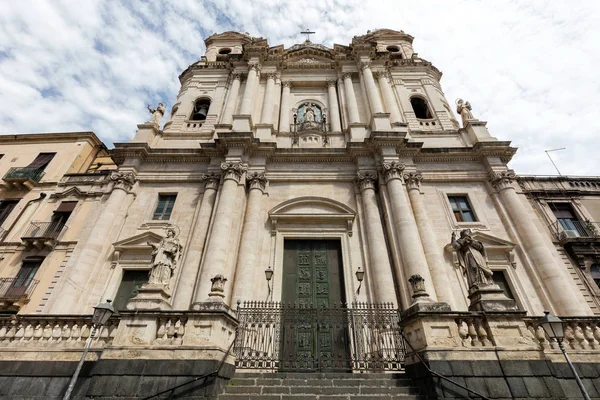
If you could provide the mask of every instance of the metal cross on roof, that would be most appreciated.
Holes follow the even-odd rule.
[[[307,29],[304,31],[300,33],[303,34],[307,35],[307,37],[306,41],[310,41],[310,34],[314,34],[316,32],[311,31],[308,29]]]

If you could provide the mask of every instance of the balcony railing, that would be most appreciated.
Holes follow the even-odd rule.
[[[21,237],[22,240],[28,242],[44,242],[53,241],[57,240],[60,234],[65,230],[66,226],[62,221],[54,221],[48,222],[32,221],[26,231]]]
[[[21,300],[28,300],[35,289],[39,281],[34,279],[22,278],[0,278],[0,301],[5,301],[13,302]]]
[[[41,179],[44,175],[44,171],[42,169],[32,168],[23,168],[13,167],[8,170],[3,179],[6,181],[8,180],[13,181],[25,181],[30,180],[34,182],[39,183]]]
[[[596,238],[600,237],[600,222],[569,220],[567,224],[561,224],[560,221],[556,221],[550,224],[549,227],[551,231],[557,240],[561,241],[580,238]]]
[[[306,121],[302,122],[295,123],[290,125],[290,129],[292,133],[307,131],[313,131],[326,132],[329,130],[328,126],[329,124],[325,122]]]

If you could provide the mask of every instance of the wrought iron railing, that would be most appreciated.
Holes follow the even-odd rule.
[[[44,171],[42,169],[32,168],[22,168],[14,167],[9,169],[7,173],[4,176],[3,180],[31,180],[35,182],[39,182],[44,175]]]
[[[236,356],[236,367],[243,369],[258,369],[286,371],[325,371],[338,370],[393,371],[402,369],[405,354],[404,343],[399,331],[399,311],[391,304],[354,303],[349,305],[338,304],[330,308],[307,307],[295,304],[286,304],[275,302],[245,302],[238,310],[238,335],[234,349]]]
[[[30,224],[26,232],[22,235],[22,239],[41,239],[39,240],[57,239],[60,234],[65,228],[65,224],[61,221],[42,222],[38,221],[34,221],[30,223]]]
[[[550,224],[549,228],[557,240],[561,241],[562,240],[578,238],[591,238],[600,237],[600,223],[596,222],[588,221],[569,220],[561,224],[560,221],[556,221]]]
[[[307,131],[311,131],[328,132],[329,128],[328,129],[329,124],[325,122],[307,121],[301,122],[294,123],[290,125],[290,131],[294,133],[299,132]]]
[[[0,301],[15,301],[29,299],[39,281],[34,279],[24,278],[0,278]]]

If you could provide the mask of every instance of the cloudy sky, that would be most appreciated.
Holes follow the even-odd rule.
[[[308,1],[260,0],[96,1],[92,0],[3,0],[0,17],[0,134],[92,130],[109,145],[133,138],[137,124],[148,119],[146,105],[164,101],[169,109],[179,89],[178,74],[204,54],[204,38],[216,32],[236,30],[268,38],[271,45],[283,44],[289,46],[304,39],[299,33],[304,27],[316,31],[311,41],[330,46],[334,43],[348,44],[354,36],[375,28],[401,29],[415,37],[414,47],[420,56],[432,62],[443,72],[442,85],[449,101],[462,97],[472,102],[474,116],[487,121],[492,135],[502,140],[511,140],[519,150],[511,166],[520,174],[557,174],[543,150],[567,147],[551,154],[564,175],[600,175],[600,79],[600,1],[500,0],[488,1],[434,0],[330,0]]]

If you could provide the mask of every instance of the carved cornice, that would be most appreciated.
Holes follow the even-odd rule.
[[[122,189],[128,191],[132,188],[136,181],[135,173],[128,171],[115,171],[110,173],[109,179],[114,182],[114,187]]]
[[[224,174],[224,180],[235,180],[239,184],[243,175],[247,170],[247,166],[241,163],[231,163],[223,162],[221,165],[221,169]]]
[[[205,174],[201,175],[201,179],[205,182],[205,190],[210,189],[217,190],[219,183],[220,179],[220,175],[215,173],[211,173],[209,174]]]
[[[268,180],[265,173],[263,172],[253,172],[247,176],[247,181],[249,186],[249,190],[256,189],[261,190],[264,194]]]
[[[420,183],[423,177],[421,173],[419,172],[411,172],[404,174],[404,180],[406,184],[408,190],[414,189],[418,190],[420,186]]]
[[[511,187],[511,183],[516,179],[516,173],[512,170],[507,170],[505,171],[490,171],[489,178],[491,183],[498,191],[503,190]]]
[[[357,185],[360,192],[369,189],[375,190],[377,181],[377,174],[369,172],[362,172],[358,171],[355,181]]]
[[[403,171],[405,170],[405,164],[397,161],[393,161],[389,163],[382,163],[380,170],[383,175],[386,182],[387,182],[393,179],[402,179],[403,175]]]

